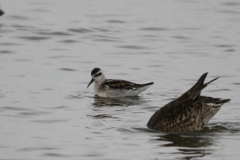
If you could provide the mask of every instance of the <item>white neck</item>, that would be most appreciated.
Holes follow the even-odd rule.
[[[95,85],[101,86],[99,85],[102,85],[105,81],[106,79],[104,74],[102,73],[101,77],[98,77],[98,78],[93,81],[95,81]]]

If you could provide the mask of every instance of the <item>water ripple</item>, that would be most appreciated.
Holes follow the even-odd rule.
[[[237,50],[231,49],[228,49],[224,51],[228,52],[235,52]]]
[[[35,41],[44,40],[50,39],[50,37],[38,36],[19,36],[21,37],[17,37],[21,39],[33,41],[31,40]]]
[[[61,119],[57,119],[59,120],[33,120],[29,122],[40,123],[49,123],[47,124],[52,123],[61,123],[66,122],[68,121]]]
[[[31,20],[29,18],[22,16],[13,15],[8,17],[10,19],[19,20],[23,21],[21,20]]]
[[[51,59],[56,59],[69,58],[77,58],[81,56],[70,56],[62,55],[58,55],[56,56],[51,56],[46,58]]]
[[[118,20],[109,20],[106,22],[111,23],[126,23],[124,21]]]
[[[223,48],[231,48],[236,46],[234,45],[229,45],[223,44],[225,45],[216,45],[216,47]]]
[[[72,40],[63,40],[59,42],[66,43],[76,43],[80,41]]]
[[[74,35],[69,33],[63,32],[38,32],[37,34],[43,35],[47,35],[60,36],[69,36]]]
[[[79,28],[77,29],[68,29],[69,31],[77,33],[88,33],[93,32],[93,31],[89,29]]]
[[[42,155],[42,156],[53,157],[72,157],[69,155],[56,153],[45,153],[43,154]]]
[[[240,83],[231,83],[235,85],[240,85]]]
[[[0,54],[14,54],[15,52],[7,50],[2,50],[1,52],[0,50]]]
[[[156,27],[148,27],[146,28],[141,28],[138,30],[152,31],[166,31],[171,29],[159,27],[158,28]]]
[[[118,46],[119,48],[132,49],[139,49],[137,50],[142,49],[148,49],[145,47],[134,45],[127,45],[125,46]]]
[[[105,29],[101,28],[91,28],[94,30],[101,32],[109,32],[110,30]]]
[[[24,44],[12,43],[0,43],[0,45],[7,46],[15,46],[22,45]]]
[[[223,3],[223,5],[230,6],[236,6],[240,5],[240,3],[238,2],[225,2],[227,3]]]
[[[24,112],[18,113],[18,114],[26,116],[38,116],[43,115],[52,114],[50,112],[40,111],[32,111],[28,112]]]
[[[0,112],[11,111],[22,111],[29,110],[31,109],[20,107],[15,107],[7,106],[5,107],[0,107]]]
[[[60,148],[48,147],[28,147],[30,148],[26,147],[28,148],[23,148],[16,150],[19,151],[28,151],[26,152],[32,151],[45,150],[57,150]]]
[[[229,89],[216,89],[214,90],[209,90],[206,92],[217,92],[228,91],[232,91]]]
[[[226,10],[220,10],[217,12],[227,14],[234,14],[232,15],[238,14],[236,15],[240,14],[240,11]]]

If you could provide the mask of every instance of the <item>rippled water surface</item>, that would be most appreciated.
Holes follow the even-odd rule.
[[[78,0],[65,1],[61,0],[44,0],[40,1],[22,0],[1,0],[0,4],[5,13],[0,19],[0,138],[0,159],[8,160],[73,159],[120,160],[139,159],[149,160],[164,159],[238,159],[240,155],[240,48],[240,3],[236,1],[219,0],[207,1],[170,0],[166,1],[151,0],[147,1]],[[220,78],[203,91],[202,95],[224,98],[231,98],[231,102],[225,104],[202,132],[172,133],[163,133],[150,130],[146,127],[146,123],[155,111],[184,92],[192,86],[201,75],[206,72],[210,72],[207,81],[219,76]],[[124,79],[138,83],[156,82],[155,84],[137,97],[114,99],[106,99],[95,96],[93,92],[93,85],[87,89],[86,87],[91,78],[90,73],[95,66],[102,68],[107,78]]]

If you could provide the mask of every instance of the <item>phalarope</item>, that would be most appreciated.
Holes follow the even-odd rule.
[[[155,83],[152,82],[144,84],[138,84],[124,80],[112,79],[106,79],[104,74],[102,70],[99,68],[94,68],[91,73],[92,79],[88,85],[87,87],[89,87],[94,80],[95,83],[94,88],[95,94],[96,94],[101,97],[109,97],[111,98],[116,97],[135,96],[142,92]]]
[[[172,101],[161,108],[156,112],[153,115],[148,122],[147,125],[150,129],[153,129],[166,132],[170,132],[193,131],[197,131],[202,130],[206,126],[209,121],[219,110],[223,104],[230,101],[230,99],[213,98],[211,97],[200,96],[202,90],[210,83],[214,81],[220,77],[216,78],[205,84],[204,85],[204,81],[208,73],[206,73],[201,76],[197,82],[193,87],[178,98]]]

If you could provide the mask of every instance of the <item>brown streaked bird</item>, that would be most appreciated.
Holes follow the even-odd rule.
[[[95,94],[96,94],[101,97],[107,97],[112,98],[116,97],[135,96],[142,92],[155,83],[152,82],[144,84],[138,84],[124,80],[112,79],[106,79],[104,74],[102,70],[99,68],[94,68],[91,73],[92,79],[90,82],[87,87],[89,87],[93,81],[94,82],[95,82],[94,88]]]
[[[229,102],[231,99],[211,98],[213,97],[200,96],[202,90],[210,83],[214,81],[220,77],[216,78],[205,84],[204,85],[204,81],[208,73],[206,73],[201,76],[197,82],[193,87],[178,98],[172,101],[161,108],[156,112],[153,115],[150,119],[147,124],[148,128],[161,131],[168,132],[172,132],[195,131],[199,131],[203,129],[207,125],[209,121],[219,110],[223,104]]]

